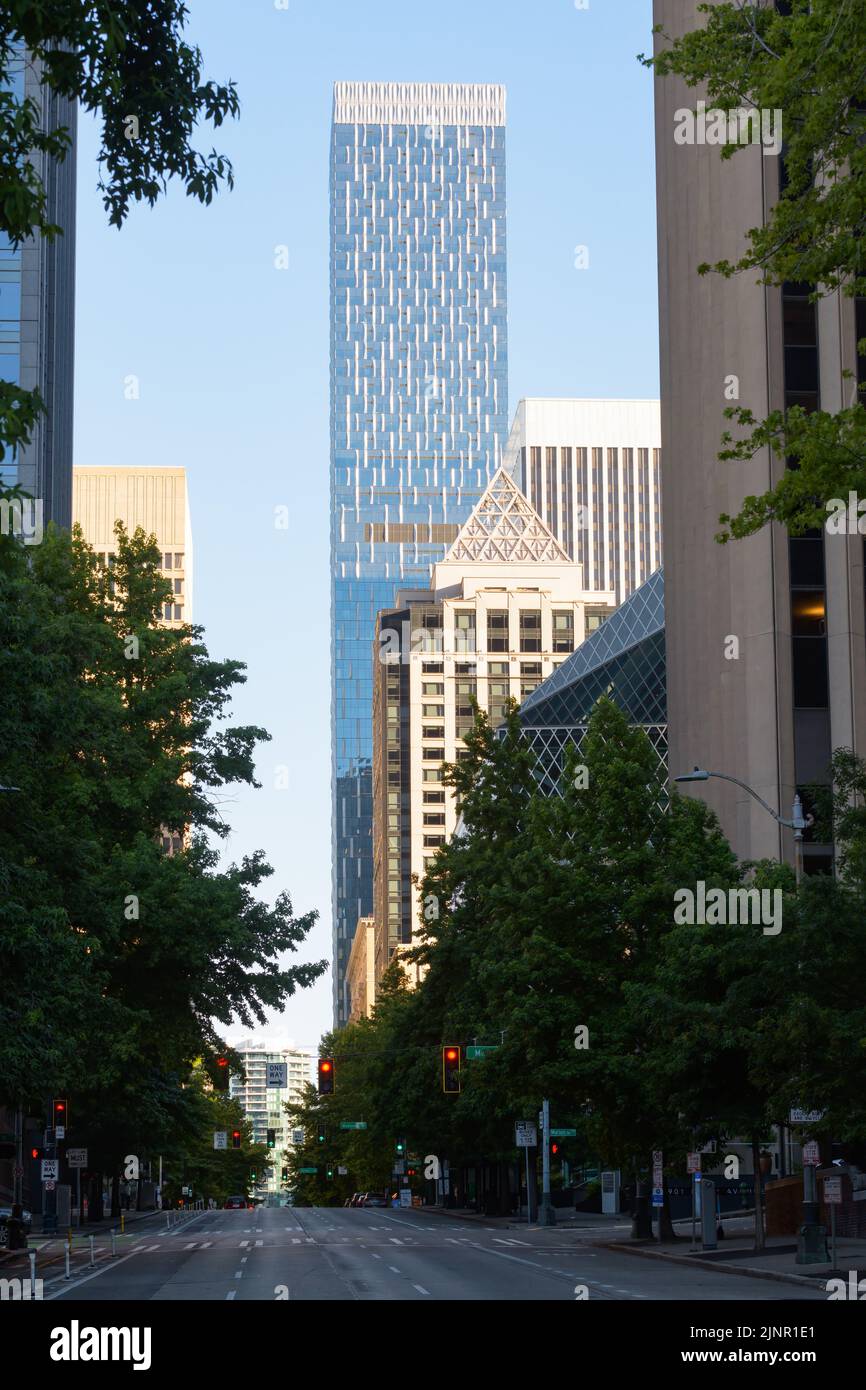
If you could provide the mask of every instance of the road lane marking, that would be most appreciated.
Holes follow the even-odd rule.
[[[234,1277],[236,1279],[241,1279],[243,1271],[240,1270],[235,1272]]]
[[[210,1241],[202,1243],[201,1247],[202,1249],[207,1248],[211,1248],[211,1247],[213,1243]]]
[[[188,1244],[184,1247],[186,1250],[190,1250],[196,1248],[197,1242],[193,1242]]]
[[[381,1256],[375,1253],[371,1252],[372,1258],[379,1259],[381,1259]]]
[[[231,1290],[226,1296],[226,1300],[233,1300],[236,1295],[236,1290]]]
[[[246,1240],[240,1242],[239,1248],[244,1248],[249,1246],[250,1242]]]
[[[389,1267],[390,1270],[395,1273],[400,1274],[400,1270],[396,1267],[390,1266]]]
[[[418,1284],[413,1284],[413,1287],[421,1293],[422,1295],[431,1296],[428,1290],[422,1286]]]
[[[395,1243],[399,1245],[403,1245],[401,1244],[405,1243],[398,1238],[392,1237],[388,1239],[392,1242],[390,1243]]]
[[[256,1240],[255,1243],[255,1247],[263,1247],[264,1242],[262,1241],[264,1240]]]

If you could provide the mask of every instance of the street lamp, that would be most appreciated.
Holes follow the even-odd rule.
[[[811,814],[805,818],[799,793],[795,794],[792,809],[792,816],[789,820],[776,813],[768,803],[743,781],[730,775],[702,769],[696,766],[691,773],[675,776],[673,780],[678,783],[705,781],[712,777],[723,779],[738,785],[752,796],[773,818],[779,825],[793,829],[795,846],[795,876],[798,886],[802,878],[803,842],[803,832],[813,824],[814,818]]]
[[[801,883],[803,852],[803,832],[814,823],[814,815],[804,817],[800,795],[795,793],[791,818],[787,819],[780,816],[750,787],[739,779],[726,774],[704,770],[696,766],[691,773],[675,776],[673,780],[678,783],[706,781],[712,776],[732,782],[745,790],[782,826],[793,829],[795,848],[795,876],[797,885]],[[822,1260],[826,1253],[820,1249],[822,1241],[822,1229],[818,1224],[819,1209],[817,1199],[817,1185],[813,1166],[803,1164],[804,1189],[803,1212],[800,1247],[797,1258],[798,1263],[809,1263]],[[760,1181],[760,1175],[755,1173],[755,1182]],[[784,1143],[783,1136],[780,1132],[780,1144]]]

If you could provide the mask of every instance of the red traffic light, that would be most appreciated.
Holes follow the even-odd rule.
[[[241,1131],[235,1128],[232,1132],[232,1147],[238,1150],[241,1146]]]
[[[445,1045],[442,1050],[442,1088],[445,1093],[459,1093],[461,1089],[460,1067],[461,1053],[459,1046],[453,1045]]]
[[[318,1091],[320,1095],[331,1095],[335,1089],[335,1071],[333,1058],[318,1058]]]
[[[224,1068],[228,1066],[228,1059],[225,1057],[219,1057],[217,1060],[217,1064],[219,1068]]]
[[[30,1157],[35,1160],[40,1158],[41,1154],[41,1150],[37,1147],[32,1147],[30,1151]]]
[[[551,1154],[556,1155],[559,1151],[559,1144],[554,1140],[551,1144]]]
[[[68,1120],[68,1108],[66,1099],[59,1099],[55,1098],[52,1103],[53,1124],[56,1128],[57,1126],[66,1127]]]

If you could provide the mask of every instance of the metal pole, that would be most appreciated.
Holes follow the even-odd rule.
[[[835,1273],[837,1265],[836,1252],[836,1206],[834,1202],[830,1206],[831,1240],[831,1262],[832,1272]]]
[[[76,1172],[77,1197],[78,1219],[77,1224],[80,1231],[82,1223],[81,1175],[81,1169],[77,1167]]]
[[[66,1281],[71,1278],[70,1269],[70,1248],[68,1244],[65,1251],[65,1273],[64,1277]]]
[[[13,1182],[14,1202],[21,1205],[23,1201],[23,1110],[20,1102],[16,1108],[15,1125],[16,1159],[16,1164]]]
[[[696,1251],[696,1240],[696,1175],[692,1172],[690,1175],[692,1210],[692,1235],[691,1250]]]
[[[91,1235],[89,1236],[90,1256],[90,1261],[89,1268],[95,1268],[94,1247],[95,1236]]]
[[[551,1205],[550,1188],[550,1123],[549,1100],[545,1099],[542,1104],[543,1153],[542,1160],[542,1201],[541,1224],[547,1226],[555,1223],[555,1216]]]
[[[36,1299],[36,1250],[29,1251],[30,1271],[30,1298],[32,1302]]]
[[[527,1199],[527,1225],[531,1224],[531,1200],[529,1176],[529,1149],[527,1145],[525,1148],[525,1165],[526,1177]]]
[[[117,1253],[116,1244],[117,1233],[116,1228],[112,1230],[111,1234],[112,1252],[112,1258],[115,1258]]]

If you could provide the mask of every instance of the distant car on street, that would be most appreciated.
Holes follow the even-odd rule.
[[[237,1209],[247,1209],[247,1199],[243,1196],[239,1195],[235,1195],[227,1198],[224,1203],[224,1210]]]
[[[388,1199],[379,1193],[366,1193],[363,1199],[362,1205],[366,1208],[384,1208],[388,1206]]]
[[[12,1214],[11,1207],[3,1205],[0,1209],[0,1225],[5,1225]],[[32,1222],[32,1216],[29,1210],[22,1209],[21,1216],[21,1220],[26,1227],[30,1227]]]

